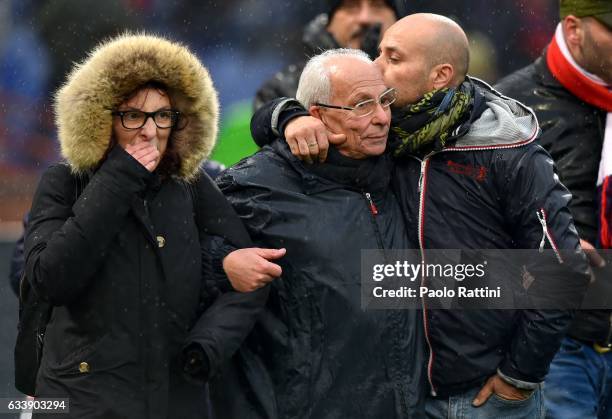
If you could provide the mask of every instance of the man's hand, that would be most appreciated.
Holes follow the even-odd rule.
[[[329,132],[327,128],[320,119],[310,116],[302,116],[290,121],[287,125],[285,129],[284,135],[293,155],[308,163],[315,161],[323,162],[326,160],[329,147],[329,144],[335,145],[342,144],[346,139],[346,135],[342,134],[336,134]]]
[[[142,165],[150,172],[153,172],[159,163],[160,159],[160,155],[159,151],[156,146],[153,142],[146,141],[142,141],[134,145],[130,144],[125,146],[125,151],[128,153]]]
[[[598,268],[602,268],[606,266],[606,262],[599,254],[593,245],[586,240],[580,239],[580,244],[583,250],[587,256],[589,260],[590,265]]]
[[[250,292],[255,290],[264,286],[282,274],[282,270],[280,266],[269,261],[283,257],[286,253],[286,249],[245,248],[236,250],[228,254],[223,260],[223,268],[231,283],[234,289],[241,292]]]
[[[505,382],[497,373],[494,376],[490,377],[472,402],[473,406],[478,407],[482,406],[489,398],[493,394],[495,394],[501,398],[507,400],[511,400],[518,401],[527,399],[531,394],[533,390],[527,390],[519,389],[510,384]]]

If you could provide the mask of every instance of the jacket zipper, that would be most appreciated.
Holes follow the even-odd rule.
[[[375,218],[378,214],[378,210],[372,198],[370,193],[362,191],[363,194],[367,202],[368,208],[371,215],[371,220],[375,233],[378,245],[378,247],[382,250],[384,255],[386,260],[387,258],[386,252],[384,252],[385,247],[383,242],[381,233]]]
[[[385,261],[385,263],[389,263],[387,254],[385,251],[384,243],[376,219],[376,217],[379,213],[370,193],[363,191],[362,192],[367,202],[371,216],[370,218],[374,229],[379,249],[383,250],[383,254]],[[405,399],[405,393],[401,392],[400,402],[404,410],[408,409],[408,404]]]
[[[418,232],[419,245],[422,259],[422,263],[425,263],[424,231],[425,204],[427,184],[427,171],[430,159],[433,155],[448,151],[482,151],[494,149],[502,149],[519,148],[533,141],[538,133],[537,127],[531,137],[527,140],[507,145],[503,145],[464,147],[451,147],[429,153],[422,160],[414,156],[411,156],[421,162],[421,167],[418,185],[419,199]],[[429,356],[427,374],[432,396],[437,396],[437,392],[432,380],[433,372],[434,353],[429,334],[429,326],[427,318],[427,309],[424,296],[422,300],[423,310],[423,318],[426,341],[429,349]],[[422,276],[421,287],[426,279]],[[611,329],[612,327],[612,317],[611,319]]]
[[[371,197],[371,194],[366,192],[365,195],[365,196],[368,201],[372,215],[374,215],[374,216],[378,214],[378,211]]]
[[[563,264],[563,259],[560,254],[557,246],[553,239],[551,234],[548,228],[547,223],[546,213],[543,207],[538,211],[535,212],[542,226],[543,231],[543,235],[540,244],[539,249],[540,254],[543,252],[546,241],[547,239],[551,246],[560,264]]]
[[[427,183],[427,171],[430,156],[435,153],[430,153],[421,160],[420,161],[420,174],[418,183],[419,201],[418,230],[419,247],[421,254],[421,262],[425,264],[424,231],[425,201]],[[429,327],[425,297],[423,297],[422,301],[423,321],[425,333],[425,337],[429,350],[429,356],[427,370],[427,376],[431,391],[430,390],[431,395],[435,397],[437,394],[432,378],[433,374],[434,353],[429,334]],[[421,281],[421,286],[424,286],[425,278],[423,275]]]

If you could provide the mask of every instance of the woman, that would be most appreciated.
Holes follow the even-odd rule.
[[[26,241],[26,277],[36,292],[55,306],[47,328],[36,384],[36,397],[69,397],[71,418],[175,418],[206,417],[203,389],[185,375],[206,379],[240,345],[265,297],[264,293],[223,294],[211,309],[202,314],[211,295],[204,283],[212,283],[211,265],[221,263],[202,245],[212,241],[208,233],[232,237],[235,246],[248,246],[248,236],[228,204],[206,175],[200,174],[199,168],[214,146],[218,111],[217,96],[208,73],[195,56],[182,46],[157,37],[124,35],[99,46],[82,65],[76,67],[56,97],[56,114],[64,163],[53,166],[44,174],[34,198]],[[197,343],[189,343],[188,332],[197,335]]]

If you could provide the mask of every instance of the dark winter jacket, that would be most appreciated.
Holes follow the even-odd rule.
[[[23,233],[17,241],[13,250],[10,267],[9,278],[11,286],[15,294],[19,297],[19,282],[24,269],[25,263],[24,246],[25,234],[28,225],[29,213],[26,213],[23,220]],[[225,169],[225,165],[213,160],[208,160],[203,163],[202,168],[208,176],[214,179]]]
[[[256,244],[263,247],[286,248],[288,254],[280,261],[283,271],[282,277],[273,282],[265,313],[255,327],[252,340],[246,344],[251,348],[250,362],[243,363],[243,374],[253,391],[251,405],[238,410],[230,397],[225,405],[212,404],[221,418],[403,418],[420,417],[422,393],[425,389],[423,342],[420,312],[415,310],[363,310],[360,297],[360,261],[362,249],[397,249],[413,247],[408,241],[399,205],[389,185],[392,166],[387,156],[358,161],[349,159],[332,150],[329,161],[315,167],[306,167],[293,156],[285,143],[277,141],[223,173],[216,181],[242,219]]]
[[[210,178],[198,170],[215,141],[217,109],[216,93],[205,69],[186,48],[157,37],[125,35],[103,44],[71,76],[58,95],[56,104],[60,142],[66,163],[53,166],[45,172],[34,197],[25,244],[26,277],[38,295],[55,305],[44,338],[43,353],[35,391],[36,397],[69,397],[71,418],[206,418],[204,391],[200,381],[214,375],[224,361],[238,348],[265,302],[267,288],[248,294],[229,293],[219,296],[210,308],[211,300],[218,295],[211,267],[220,263],[208,246],[215,234],[239,248],[251,244],[246,230]],[[189,122],[182,131],[172,131],[164,157],[174,154],[178,160],[175,171],[163,174],[159,169],[151,173],[119,146],[110,147],[112,120],[107,110],[116,108],[127,94],[151,79],[172,87],[172,100]],[[188,378],[183,350],[193,343],[205,354],[202,369]]]
[[[568,209],[570,195],[555,175],[553,161],[543,148],[534,142],[539,132],[536,117],[514,100],[502,97],[481,84],[478,88],[488,107],[466,133],[441,151],[420,159],[410,155],[398,160],[394,180],[412,237],[418,240],[425,259],[428,249],[538,249],[545,234],[547,248],[579,250],[579,240]],[[531,383],[542,382],[574,312],[562,310],[433,310],[427,312],[426,334],[431,347],[429,373],[433,389],[438,395],[450,394],[483,384],[497,369],[510,378]],[[574,268],[576,288],[583,291],[588,281],[586,261],[582,256]],[[543,211],[546,219],[545,229],[537,215]],[[577,302],[581,302],[581,295],[576,295]]]
[[[547,67],[544,55],[528,66],[502,79],[496,86],[501,92],[516,98],[532,108],[538,117],[542,130],[539,142],[551,155],[557,167],[560,179],[573,195],[569,205],[576,227],[581,238],[596,246],[597,240],[598,223],[597,218],[598,204],[596,198],[596,184],[603,142],[606,112],[581,101],[564,88],[553,76]],[[606,310],[579,311],[569,333],[572,337],[583,340],[598,342],[606,346],[612,339],[612,311]]]
[[[418,244],[426,258],[428,249],[538,249],[545,232],[536,212],[544,210],[547,218],[547,246],[559,249],[579,249],[578,237],[567,207],[570,195],[554,174],[554,165],[546,151],[534,142],[539,132],[535,116],[515,101],[500,96],[483,83],[477,83],[477,95],[487,104],[481,114],[470,126],[463,127],[468,131],[442,150],[423,159],[407,155],[397,160],[392,183],[400,202],[411,239]],[[573,315],[572,311],[452,310],[427,310],[425,328],[430,349],[429,376],[433,394],[446,395],[481,385],[498,369],[509,377],[529,383],[541,382]],[[253,116],[253,136],[260,145],[270,138],[272,108],[265,107]],[[582,254],[574,268],[576,289],[583,292],[587,282],[585,258]],[[581,293],[576,293],[577,302],[581,301]]]

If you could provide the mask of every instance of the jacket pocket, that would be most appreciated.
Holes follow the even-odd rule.
[[[43,363],[47,371],[53,375],[59,377],[65,377],[83,375],[83,376],[116,368],[130,362],[135,361],[135,351],[125,342],[118,342],[112,339],[108,333],[98,340],[79,348],[72,352],[57,364],[47,363],[43,357]]]

